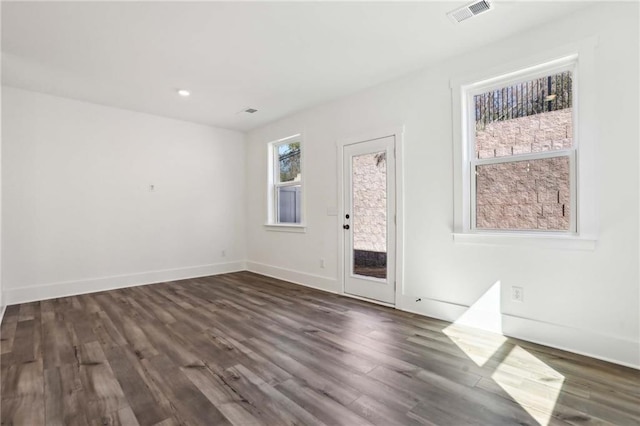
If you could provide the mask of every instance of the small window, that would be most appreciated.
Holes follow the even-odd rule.
[[[269,224],[293,225],[301,224],[303,218],[302,199],[303,193],[301,139],[299,135],[294,137],[287,138],[270,144],[270,189]]]
[[[481,84],[468,90],[466,98],[469,126],[467,134],[467,147],[469,151],[470,229],[475,230],[576,232],[576,187],[575,165],[578,145],[574,133],[574,119],[576,115],[573,106],[575,87],[573,63],[561,67],[537,72],[535,76],[520,76],[494,80],[489,84]]]

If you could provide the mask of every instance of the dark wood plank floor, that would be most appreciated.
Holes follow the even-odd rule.
[[[530,343],[485,333],[244,272],[9,306],[1,326],[1,416],[3,425],[233,425],[325,424],[432,425],[595,424],[640,425],[640,375],[638,371]]]

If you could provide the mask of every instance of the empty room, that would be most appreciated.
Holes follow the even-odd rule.
[[[640,3],[636,1],[476,1],[433,2],[249,1],[1,1],[0,414],[1,425],[240,425],[640,425]]]

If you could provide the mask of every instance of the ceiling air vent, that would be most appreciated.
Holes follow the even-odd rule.
[[[454,10],[447,13],[447,16],[454,21],[458,23],[480,14],[492,9],[491,1],[487,0],[476,1],[465,6]]]

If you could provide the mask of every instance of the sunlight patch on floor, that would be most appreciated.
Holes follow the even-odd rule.
[[[565,380],[564,376],[517,344],[497,367],[491,377],[505,392],[537,421],[542,425],[548,425]]]
[[[501,292],[500,281],[496,281],[488,290],[453,323],[442,331],[478,366],[495,369],[490,377],[494,383],[482,382],[478,385],[492,392],[505,392],[533,418],[541,425],[548,425],[565,380],[564,376],[518,345],[514,345],[511,350],[505,345],[508,340],[502,333]],[[499,356],[495,354],[502,350]],[[496,360],[491,361],[495,355]]]

